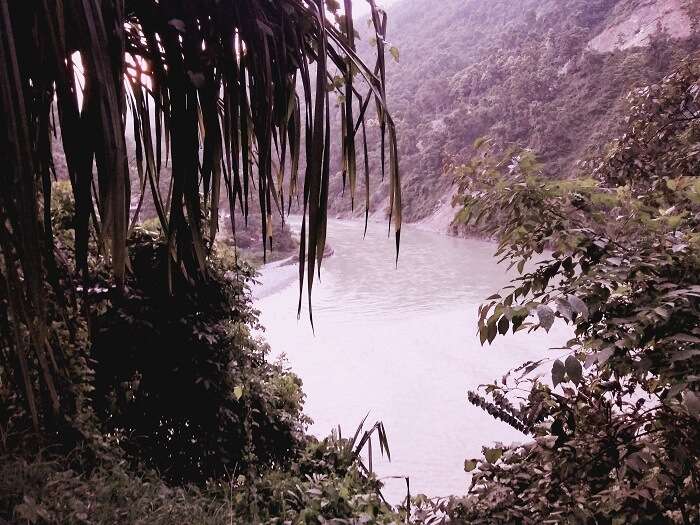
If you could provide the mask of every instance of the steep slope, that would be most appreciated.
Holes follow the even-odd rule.
[[[487,135],[503,143],[516,143],[536,150],[548,175],[575,176],[575,162],[596,151],[597,145],[617,134],[627,92],[637,85],[658,80],[700,46],[697,34],[692,29],[691,14],[698,4],[684,0],[460,0],[400,0],[389,7],[389,41],[400,49],[400,61],[388,67],[388,98],[397,125],[404,192],[404,216],[407,221],[420,221],[434,214],[450,198],[451,180],[444,167],[469,157],[475,139]],[[337,177],[331,184],[331,200],[336,213],[348,214],[350,204]],[[386,184],[371,188],[371,211],[382,216],[388,189]],[[370,141],[370,167],[379,170],[379,149]],[[443,209],[439,223],[444,226],[451,215]],[[364,205],[356,206],[355,213],[364,213]]]
[[[685,3],[680,0],[648,0],[632,6],[624,2],[618,4],[611,14],[607,27],[590,41],[589,48],[599,52],[608,52],[623,49],[649,45],[656,34],[660,31],[666,32],[672,38],[682,39],[690,37],[692,32],[690,18],[691,14],[690,3]]]

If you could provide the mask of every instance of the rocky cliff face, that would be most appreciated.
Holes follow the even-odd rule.
[[[576,161],[598,152],[602,144],[617,134],[627,92],[634,87],[659,80],[690,54],[700,50],[700,40],[692,28],[691,12],[700,10],[700,0],[472,0],[398,0],[388,8],[389,20],[388,40],[400,49],[400,62],[394,63],[388,55],[388,100],[397,126],[404,193],[404,219],[413,222],[422,221],[433,228],[444,229],[453,217],[449,208],[451,181],[445,167],[469,159],[475,138],[489,136],[502,143],[515,143],[537,151],[547,174],[558,177],[576,176]],[[350,215],[350,200],[336,177],[330,188],[331,206],[337,215]],[[371,187],[371,213],[379,217],[385,214],[387,190],[386,183]],[[369,154],[371,171],[379,170],[379,152],[373,135]],[[362,204],[353,212],[359,215],[365,212]],[[365,192],[360,184],[358,196]]]
[[[680,0],[646,0],[639,2],[620,2],[612,12],[603,30],[590,41],[588,45],[589,49],[602,53],[628,49],[633,47],[648,46],[655,36],[662,32],[675,39],[685,39],[690,37],[692,32],[690,12],[686,5]]]

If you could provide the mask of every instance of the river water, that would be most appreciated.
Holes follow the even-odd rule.
[[[484,299],[509,282],[503,266],[496,265],[493,242],[453,238],[406,225],[402,231],[401,252],[396,268],[393,236],[388,238],[385,223],[370,223],[367,235],[363,240],[363,222],[333,220],[328,225],[328,242],[336,252],[322,264],[321,282],[316,281],[313,296],[315,335],[311,328],[305,308],[297,321],[298,282],[296,265],[263,267],[260,286],[253,291],[274,356],[285,353],[292,370],[302,378],[307,396],[305,412],[315,421],[310,431],[321,438],[340,425],[344,435],[351,434],[368,411],[368,424],[381,419],[386,427],[392,461],[379,460],[376,440],[374,466],[380,477],[386,477],[384,494],[390,502],[397,503],[406,493],[405,481],[391,476],[409,476],[412,494],[422,493],[433,496],[465,493],[469,476],[463,471],[464,458],[479,457],[482,445],[525,441],[527,437],[466,402],[467,390],[501,377],[503,373],[527,360],[559,353],[547,349],[561,345],[567,338],[566,326],[556,326],[548,333],[518,334],[496,339],[492,346],[480,347],[476,327],[478,306]]]

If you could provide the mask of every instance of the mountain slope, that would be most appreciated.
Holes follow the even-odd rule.
[[[419,221],[434,213],[451,195],[451,178],[445,175],[445,166],[469,158],[475,139],[488,135],[503,143],[515,143],[537,150],[547,175],[574,176],[576,162],[590,154],[619,131],[625,96],[633,87],[658,80],[691,53],[700,49],[699,38],[691,29],[691,14],[696,4],[677,0],[502,0],[401,0],[389,7],[389,41],[400,49],[400,61],[388,66],[388,100],[397,126],[404,193],[404,220]],[[350,203],[337,177],[331,184],[331,202],[336,213],[348,214]],[[371,212],[383,215],[388,187],[384,184],[371,188]],[[370,149],[370,167],[379,170],[379,148]],[[443,210],[443,224],[450,215]],[[354,211],[364,213],[363,204]]]

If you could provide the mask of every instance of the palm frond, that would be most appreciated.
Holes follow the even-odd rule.
[[[111,262],[116,295],[122,289],[128,269],[127,236],[139,216],[146,194],[152,201],[169,245],[169,272],[184,271],[193,280],[206,278],[206,257],[218,231],[222,195],[230,208],[233,232],[237,208],[247,219],[253,187],[257,189],[263,238],[270,238],[272,216],[289,210],[292,200],[301,197],[304,211],[300,255],[300,309],[304,276],[310,305],[314,274],[320,270],[326,238],[331,139],[330,105],[326,79],[336,70],[343,79],[343,167],[354,203],[356,174],[355,139],[360,125],[366,152],[364,120],[368,102],[374,99],[381,128],[382,150],[389,148],[390,202],[398,246],[401,224],[401,202],[395,128],[386,104],[383,45],[387,16],[370,0],[373,23],[379,45],[375,67],[365,65],[355,51],[351,0],[344,0],[346,15],[342,24],[330,19],[324,0],[34,0],[26,2],[0,1],[0,94],[2,103],[0,227],[1,271],[8,293],[12,323],[17,325],[12,354],[17,361],[25,396],[37,425],[39,417],[34,393],[41,383],[57,412],[61,402],[54,384],[55,369],[44,297],[54,254],[49,220],[53,132],[49,116],[55,107],[66,166],[76,202],[75,225],[76,271],[88,279],[88,245],[92,235]],[[129,166],[127,133],[134,132],[135,166]],[[130,168],[138,173],[138,186],[131,188]],[[369,94],[360,96],[359,83],[365,82]],[[298,172],[304,166],[302,191]],[[36,360],[39,371],[30,369]]]

